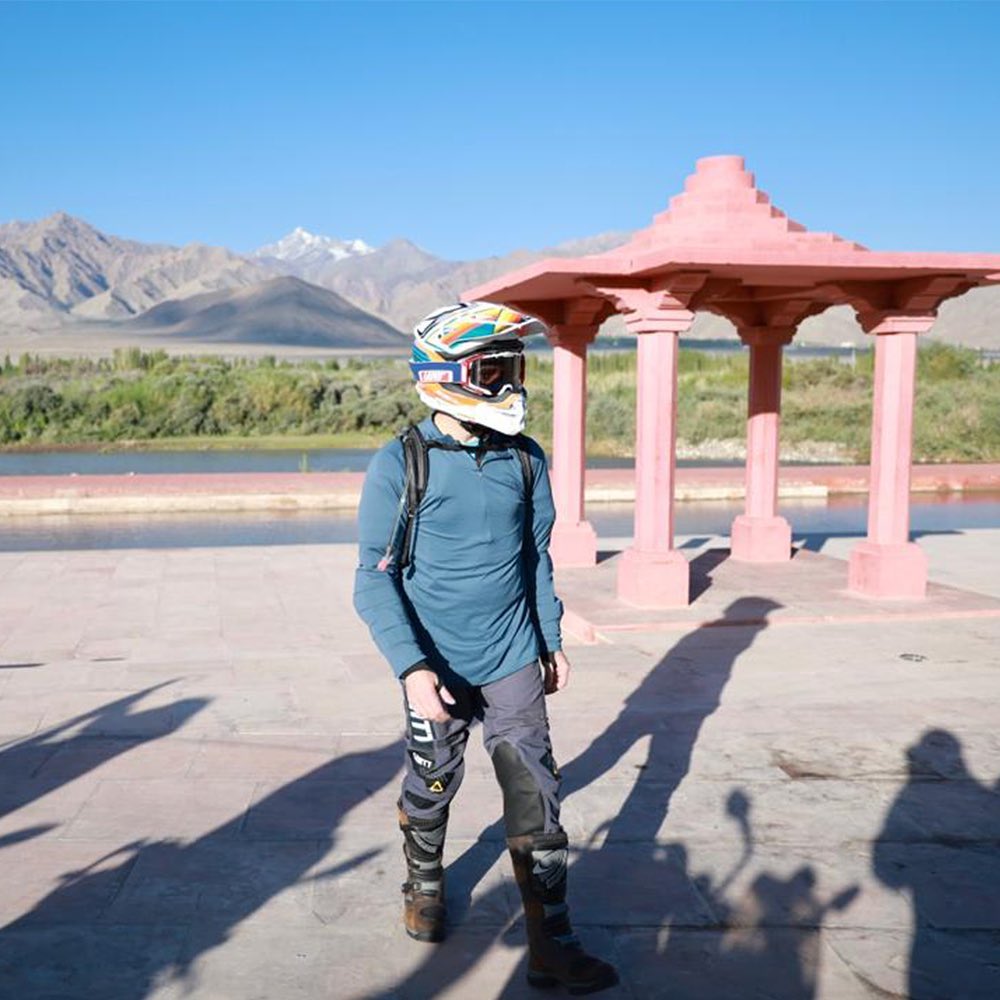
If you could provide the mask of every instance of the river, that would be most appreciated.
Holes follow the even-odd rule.
[[[346,543],[356,541],[356,519],[353,511],[201,514],[86,515],[13,516],[0,520],[0,551],[42,551],[92,549],[211,547]],[[912,503],[912,528],[915,539],[924,534],[956,533],[975,528],[1000,528],[1000,493],[915,495]],[[868,504],[864,496],[831,497],[829,501],[789,500],[779,508],[792,525],[794,537],[817,549],[826,537],[865,535]],[[727,533],[733,518],[743,510],[740,501],[679,502],[676,506],[676,534],[703,538]],[[632,533],[632,504],[595,503],[588,507],[588,515],[600,538],[627,539]]]

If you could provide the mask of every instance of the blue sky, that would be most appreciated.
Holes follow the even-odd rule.
[[[644,226],[678,189],[700,155],[740,153],[779,206],[804,223],[883,249],[1000,250],[1000,5],[993,3],[420,3],[97,3],[0,3],[0,220],[37,218],[62,208],[114,233],[148,241],[215,243],[246,251],[297,226],[378,244],[403,235],[443,257],[464,258],[546,245],[589,233]]]

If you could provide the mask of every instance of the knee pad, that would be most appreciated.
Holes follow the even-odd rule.
[[[508,838],[518,838],[542,832],[545,825],[545,814],[542,793],[536,781],[516,750],[510,743],[499,741],[492,752],[492,760],[496,775],[502,791],[504,804],[504,818]]]

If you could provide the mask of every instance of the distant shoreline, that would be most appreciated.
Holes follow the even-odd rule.
[[[390,431],[370,435],[361,433],[306,436],[302,435],[248,437],[204,436],[46,445],[36,442],[0,446],[0,454],[109,454],[196,452],[242,452],[294,451],[305,453],[332,450],[378,449],[393,437]],[[721,439],[692,444],[682,441],[677,442],[677,459],[689,461],[731,463],[745,460],[745,441],[741,439]],[[851,464],[851,457],[831,442],[801,442],[782,446],[782,459],[786,462],[843,465]],[[588,458],[606,459],[613,458],[632,459],[635,455],[598,444],[588,450]]]

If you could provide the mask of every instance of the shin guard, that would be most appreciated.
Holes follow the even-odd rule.
[[[585,952],[571,926],[566,899],[568,843],[564,831],[508,837],[508,844],[516,879],[523,901],[529,950],[528,981],[533,985],[542,987],[561,984],[573,995],[589,994],[609,987],[618,982],[617,973],[611,965]]]
[[[408,934],[417,940],[435,942],[443,938],[445,921],[443,854],[447,824],[447,813],[436,819],[422,820],[409,817],[400,807],[398,811],[399,825],[404,837],[403,851],[407,870],[407,878],[402,887],[404,898],[404,923]]]

